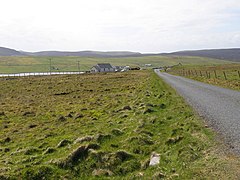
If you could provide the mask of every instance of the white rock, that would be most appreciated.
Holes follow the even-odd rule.
[[[160,155],[154,152],[153,152],[150,158],[150,161],[149,166],[153,166],[159,164],[160,162]]]

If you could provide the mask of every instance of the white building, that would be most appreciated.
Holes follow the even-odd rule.
[[[92,67],[91,70],[92,73],[103,72],[115,72],[115,68],[110,64],[108,63],[104,63],[102,64],[98,64]]]

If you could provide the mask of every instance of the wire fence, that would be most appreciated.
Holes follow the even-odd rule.
[[[229,80],[236,79],[240,79],[240,70],[233,70],[229,71],[219,70],[197,70],[185,69],[181,69],[183,70],[173,71],[176,73],[182,76],[191,77],[189,76],[200,77],[204,77],[209,79],[211,78],[220,79]]]

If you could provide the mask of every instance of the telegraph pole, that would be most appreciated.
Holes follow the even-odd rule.
[[[51,76],[51,57],[49,60],[49,65],[50,67],[49,66],[50,74]]]
[[[79,61],[77,61],[78,63],[78,71],[80,75],[80,66]]]

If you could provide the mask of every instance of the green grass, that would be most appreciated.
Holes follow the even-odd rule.
[[[61,71],[78,71],[78,60],[79,62],[81,71],[86,71],[90,70],[90,68],[98,63],[110,63],[113,65],[122,65],[137,66],[144,67],[145,64],[152,64],[153,67],[166,66],[177,65],[175,64],[181,63],[185,65],[201,64],[200,65],[206,64],[210,65],[215,64],[222,64],[229,63],[229,61],[225,61],[207,58],[197,57],[176,57],[154,56],[147,56],[145,57],[141,57],[119,58],[105,58],[71,57],[0,57],[0,73],[7,73],[30,72],[49,72],[49,59],[52,59],[52,67],[58,68],[60,72]]]
[[[175,68],[169,70],[168,72],[169,72],[176,75],[185,76],[189,78],[207,83],[219,86],[236,90],[240,90],[240,63],[231,63],[233,64],[211,65],[197,65],[199,66],[193,65],[178,67],[173,67]]]
[[[30,77],[9,79],[1,78],[0,83],[0,164],[0,178],[33,179],[88,179],[106,178],[110,176],[116,179],[152,179],[158,179],[161,175],[168,179],[235,179],[239,173],[239,160],[235,157],[220,153],[212,130],[206,128],[202,120],[196,116],[190,107],[184,103],[183,99],[179,96],[155,74],[149,71],[130,71],[125,73],[98,74],[42,77]],[[160,154],[160,164],[152,167],[147,166],[152,152]],[[57,146],[63,141],[61,147]]]

